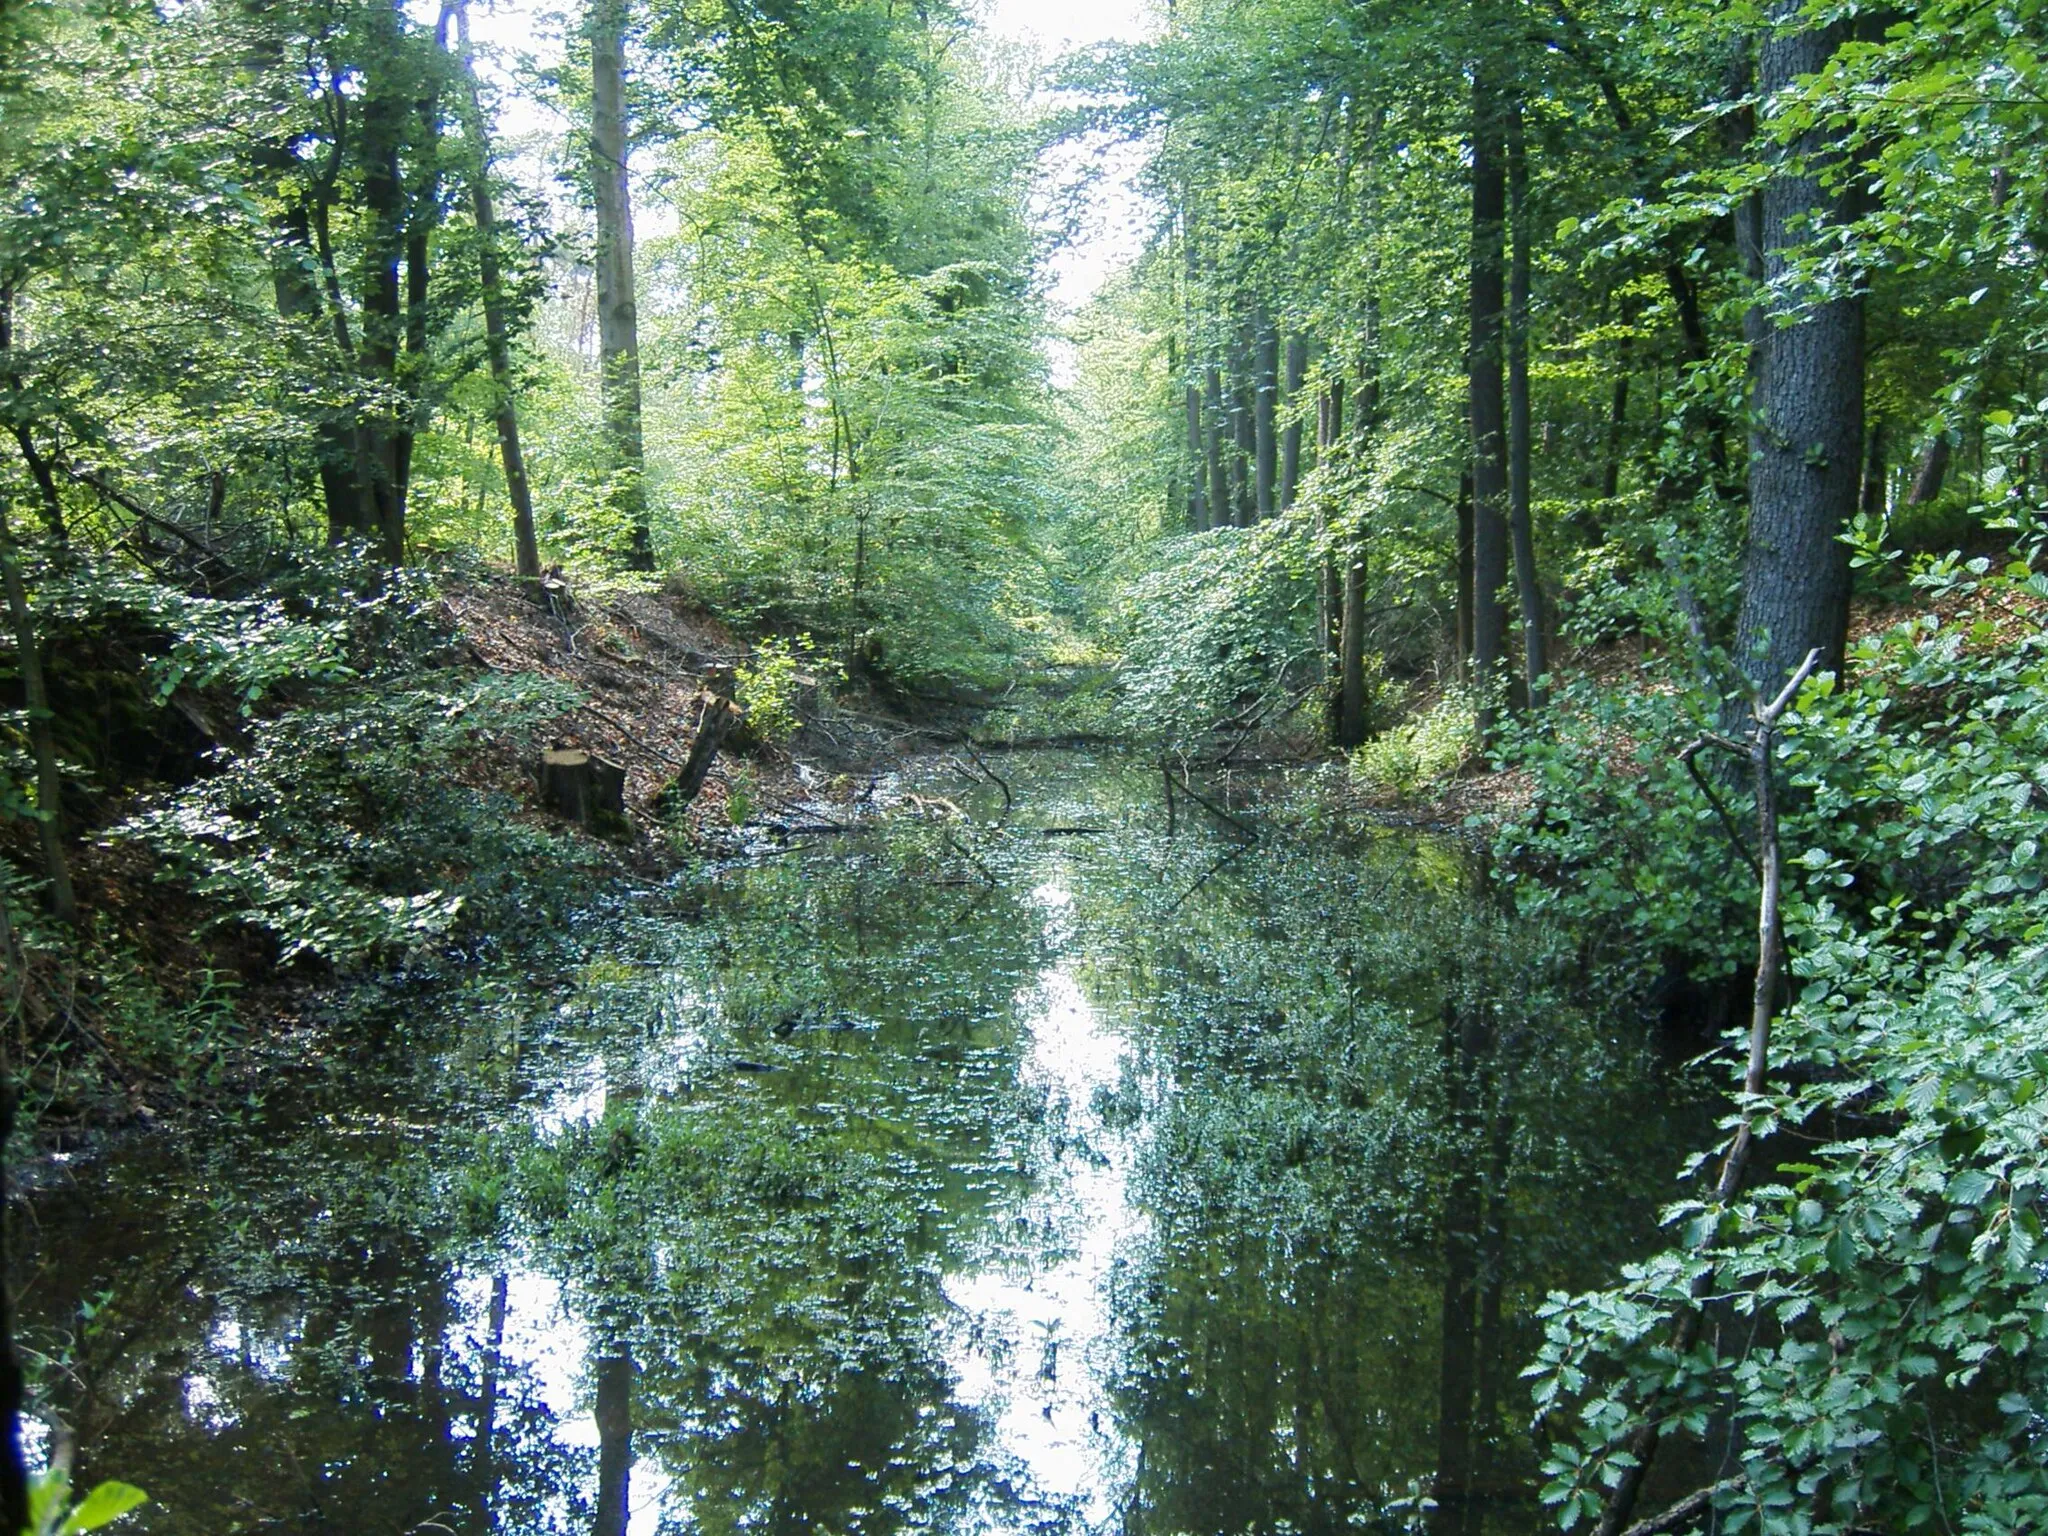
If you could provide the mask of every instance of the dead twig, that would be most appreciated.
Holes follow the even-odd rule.
[[[1740,1191],[1754,1137],[1750,1108],[1766,1092],[1772,1021],[1785,958],[1780,908],[1783,867],[1773,766],[1777,726],[1799,691],[1820,664],[1821,651],[1812,651],[1771,703],[1753,705],[1755,723],[1743,748],[1754,779],[1761,856],[1758,925],[1759,953],[1754,982],[1749,1050],[1742,1093],[1743,1113],[1724,1160],[1711,1200],[1724,1208]],[[1624,1446],[1628,1457],[1604,1504],[1594,1536],[1633,1536],[1624,1528],[1660,1443],[1662,1428],[1654,1400]],[[1685,1307],[1673,1324],[1671,1346],[1680,1356],[1692,1348],[1701,1326],[1702,1310],[1696,1300]]]

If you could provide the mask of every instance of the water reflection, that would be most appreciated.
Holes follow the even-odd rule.
[[[1636,1242],[1684,1135],[1665,1112],[1630,1021],[1603,1018],[1572,997],[1568,951],[1481,914],[1459,861],[1414,840],[1295,832],[1246,851],[1236,828],[1167,820],[1156,775],[1054,757],[1014,769],[1015,816],[946,784],[977,821],[914,823],[685,882],[618,927],[555,996],[436,994],[431,1018],[384,1024],[346,1069],[194,1144],[121,1147],[37,1199],[38,1240],[17,1261],[47,1410],[77,1436],[85,1471],[145,1485],[150,1531],[715,1532],[1430,1530],[1464,1536],[1540,1529],[1516,1371],[1544,1290],[1590,1280]]]

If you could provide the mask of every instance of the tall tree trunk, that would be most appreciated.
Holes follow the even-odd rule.
[[[1338,743],[1348,750],[1364,742],[1370,722],[1365,667],[1365,639],[1368,552],[1364,529],[1354,515],[1343,556],[1344,567],[1340,629],[1340,685],[1338,723]],[[1380,373],[1377,353],[1377,306],[1367,306],[1368,351],[1357,396],[1357,419],[1353,427],[1362,445],[1380,423]],[[1341,409],[1341,395],[1332,393],[1332,416]]]
[[[442,192],[440,90],[439,69],[431,69],[414,109],[418,170],[416,184],[406,200],[404,212],[405,253],[404,354],[396,382],[406,413],[393,435],[393,504],[398,510],[398,543],[402,554],[416,433],[426,424],[426,380],[430,331],[429,303],[433,233],[440,223]],[[444,3],[435,28],[435,64],[446,51],[450,10]]]
[[[1539,708],[1545,703],[1541,682],[1549,670],[1544,630],[1543,600],[1533,548],[1531,411],[1529,375],[1531,280],[1530,216],[1527,204],[1527,155],[1520,102],[1510,104],[1507,123],[1508,170],[1512,240],[1508,335],[1508,418],[1509,521],[1521,621],[1524,663],[1523,682],[1528,705]]]
[[[1611,504],[1619,498],[1623,455],[1626,437],[1630,387],[1629,371],[1631,366],[1632,338],[1624,336],[1617,347],[1616,372],[1611,394],[1605,446],[1605,456],[1600,489],[1602,500]],[[1593,530],[1596,543],[1605,530],[1597,523]]]
[[[1866,517],[1873,520],[1881,519],[1887,511],[1887,486],[1888,458],[1884,423],[1880,420],[1870,424],[1867,435],[1867,450],[1860,493],[1859,510]]]
[[[1208,489],[1208,526],[1212,528],[1227,526],[1232,520],[1229,483],[1225,466],[1225,449],[1223,440],[1224,404],[1222,371],[1213,361],[1206,369],[1206,416],[1205,446]]]
[[[1477,731],[1482,748],[1492,740],[1505,648],[1506,618],[1499,596],[1508,576],[1507,453],[1503,368],[1506,188],[1502,101],[1486,65],[1475,69],[1472,102],[1471,242],[1469,290],[1470,342],[1468,356],[1469,413],[1473,455],[1473,582],[1472,675],[1481,697]]]
[[[1233,522],[1240,527],[1251,527],[1256,519],[1255,469],[1256,459],[1256,343],[1247,326],[1241,329],[1231,357],[1231,418],[1234,452],[1229,456],[1233,490]]]
[[[16,421],[13,434],[39,495],[39,509],[47,531],[60,545],[69,538],[52,465],[38,448],[28,421]],[[22,392],[23,380],[13,365],[15,287],[11,284],[0,283],[0,387],[17,396]]]
[[[1797,280],[1797,259],[1853,214],[1848,195],[1830,195],[1821,184],[1823,172],[1840,166],[1841,150],[1817,129],[1791,145],[1762,191],[1761,247],[1767,291],[1794,292],[1799,308],[1789,322],[1759,327],[1750,475],[1750,513],[1737,637],[1737,659],[1758,693],[1772,695],[1811,650],[1820,650],[1822,670],[1840,670],[1846,641],[1851,551],[1838,540],[1858,507],[1864,429],[1864,305],[1860,294],[1824,294]],[[1776,0],[1759,61],[1759,94],[1768,101],[1801,77],[1821,71],[1847,36],[1846,22],[1814,30],[1793,29],[1803,7],[1795,0]]]
[[[1330,528],[1327,498],[1319,498],[1317,515],[1325,553],[1320,573],[1320,615],[1325,654],[1333,668],[1341,674],[1342,653],[1343,565],[1335,550]],[[1341,439],[1343,428],[1344,382],[1341,377],[1333,378],[1318,401],[1318,449],[1320,462],[1327,464]]]
[[[593,77],[590,152],[597,241],[595,266],[600,346],[600,379],[616,501],[630,532],[624,563],[632,570],[651,571],[654,565],[645,483],[641,374],[638,350],[633,228],[623,96],[624,48],[628,0],[593,0],[589,21]]]
[[[1280,366],[1278,333],[1271,321],[1262,316],[1256,326],[1254,371],[1254,503],[1257,518],[1262,521],[1271,518],[1276,510],[1275,496],[1278,466],[1276,425]]]
[[[1365,609],[1367,593],[1367,554],[1364,539],[1354,529],[1349,542],[1349,552],[1344,564],[1340,632],[1340,687],[1337,732],[1338,745],[1349,751],[1365,741],[1368,719],[1365,671]]]
[[[1295,502],[1301,474],[1303,427],[1297,412],[1285,427],[1282,437],[1278,506],[1283,511],[1291,509]],[[1304,383],[1308,360],[1308,345],[1305,339],[1295,335],[1288,340],[1285,353],[1284,406],[1292,413]]]
[[[1938,431],[1928,444],[1920,459],[1912,486],[1906,499],[1909,506],[1924,505],[1936,499],[1943,491],[1953,454],[1952,443],[1945,429]]]
[[[41,640],[29,603],[18,551],[12,533],[6,496],[0,492],[0,579],[14,635],[17,666],[22,682],[31,746],[36,768],[38,827],[48,885],[46,900],[53,917],[68,924],[76,919],[76,900],[62,831],[62,784],[43,663]]]
[[[28,1479],[20,1434],[24,1392],[24,1377],[15,1343],[13,1298],[5,1267],[0,1265],[0,1531],[20,1532],[29,1526]],[[0,1256],[12,1254],[12,1201],[7,1179],[5,1150],[11,1148],[18,1108],[11,1057],[6,1045],[9,1029],[0,1028]],[[0,894],[0,964],[18,987],[22,963],[5,897]]]
[[[488,357],[494,396],[494,414],[508,496],[512,506],[516,572],[521,581],[532,585],[536,597],[542,570],[530,486],[521,448],[506,299],[490,180],[491,155],[488,128],[478,90],[466,11],[464,6],[456,12],[464,86],[465,132],[472,146],[471,205],[479,242],[478,258]]]
[[[404,470],[401,461],[403,425],[391,402],[401,392],[399,365],[403,327],[401,265],[406,245],[403,184],[400,159],[405,105],[382,83],[372,80],[360,108],[364,127],[364,173],[361,197],[369,225],[362,265],[360,365],[364,384],[374,397],[359,419],[360,453],[374,532],[382,558],[391,565],[402,563],[405,550]]]
[[[1186,459],[1188,477],[1187,524],[1191,532],[1204,532],[1213,524],[1204,441],[1201,382],[1197,361],[1202,346],[1195,304],[1201,266],[1190,209],[1193,198],[1184,184],[1180,190],[1179,230],[1183,257],[1181,268],[1181,328],[1187,350],[1182,371],[1185,377]]]
[[[314,247],[311,217],[303,200],[289,204],[274,222],[280,246],[272,268],[275,304],[281,318],[288,322],[308,322],[303,335],[308,343],[318,346],[324,300],[307,267],[318,260]],[[314,443],[330,545],[367,531],[360,527],[361,499],[354,476],[356,458],[353,432],[332,410],[323,413],[314,429]],[[345,366],[351,361],[344,353],[339,359]]]
[[[1456,576],[1454,658],[1458,675],[1470,681],[1473,654],[1475,621],[1475,517],[1472,474],[1469,469],[1462,473],[1456,508],[1455,572]]]

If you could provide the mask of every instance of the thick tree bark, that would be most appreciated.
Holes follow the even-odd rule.
[[[1288,423],[1282,434],[1278,504],[1281,511],[1290,510],[1295,502],[1301,475],[1303,427],[1297,412]],[[1285,353],[1285,374],[1283,384],[1283,407],[1292,413],[1303,386],[1308,362],[1308,344],[1303,338],[1296,336],[1288,340]]]
[[[1762,191],[1761,242],[1766,287],[1797,306],[1791,314],[1759,327],[1750,478],[1750,513],[1737,640],[1737,659],[1757,692],[1772,694],[1811,649],[1820,651],[1822,670],[1840,670],[1848,616],[1850,550],[1838,540],[1858,507],[1864,439],[1864,306],[1861,294],[1823,293],[1797,274],[1798,259],[1853,213],[1848,196],[1826,190],[1821,177],[1841,165],[1841,152],[1817,130],[1793,144]],[[1793,0],[1778,0],[1771,9],[1776,26],[1761,47],[1758,89],[1767,101],[1799,78],[1822,70],[1848,34],[1844,22],[1816,30],[1791,30],[1802,8]]]
[[[41,639],[29,604],[18,549],[13,539],[5,495],[0,493],[0,579],[14,635],[17,668],[22,681],[32,752],[36,766],[38,829],[48,885],[46,900],[53,917],[68,924],[76,919],[76,899],[62,830],[62,784],[43,663]]]
[[[1506,619],[1499,595],[1508,578],[1507,493],[1507,452],[1503,367],[1506,188],[1502,101],[1484,65],[1475,71],[1472,101],[1472,220],[1469,291],[1470,342],[1468,356],[1469,413],[1473,455],[1473,682],[1482,695],[1477,729],[1482,747],[1492,740],[1505,649]]]
[[[660,808],[671,813],[682,810],[692,803],[700,793],[728,736],[745,718],[744,712],[734,702],[713,695],[704,701],[690,751],[680,773],[658,796],[657,803]]]
[[[1276,425],[1280,366],[1278,332],[1270,321],[1262,317],[1257,324],[1254,367],[1254,506],[1257,519],[1263,521],[1274,516],[1278,465]]]
[[[1516,102],[1509,107],[1507,126],[1512,247],[1508,328],[1508,427],[1509,521],[1523,642],[1523,681],[1528,705],[1539,708],[1545,703],[1541,682],[1549,670],[1544,630],[1543,598],[1534,555],[1532,519],[1532,432],[1529,375],[1531,280],[1530,217],[1527,205],[1527,156],[1520,104]]]
[[[646,499],[641,374],[638,348],[634,240],[623,95],[624,47],[628,0],[593,0],[589,24],[593,77],[590,150],[590,170],[597,232],[595,270],[599,318],[600,380],[617,504],[626,519],[629,543],[623,559],[630,570],[652,571],[654,562]]]
[[[542,573],[530,484],[523,458],[511,355],[510,330],[490,179],[491,157],[488,128],[478,90],[465,6],[456,12],[465,91],[465,132],[472,146],[471,203],[479,241],[479,272],[486,329],[487,352],[495,400],[494,414],[508,496],[512,506],[516,573],[522,582],[537,585]]]
[[[560,749],[547,751],[541,759],[538,775],[542,799],[547,806],[585,829],[596,832],[619,826],[625,818],[626,769],[585,751]]]

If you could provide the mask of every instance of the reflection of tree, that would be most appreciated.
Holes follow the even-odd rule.
[[[1469,896],[1381,853],[1338,872],[1280,845],[1224,873],[1155,929],[1126,922],[1127,969],[1161,994],[1150,1010],[1170,1093],[1142,1167],[1158,1227],[1131,1259],[1118,1299],[1130,1351],[1119,1402],[1144,1454],[1133,1510],[1143,1529],[1193,1533],[1287,1526],[1306,1532],[1407,1525],[1421,1498],[1431,1532],[1454,1536],[1541,1528],[1541,1513],[1521,1502],[1534,1463],[1514,1396],[1519,1361],[1533,1351],[1533,1308],[1548,1288],[1575,1283],[1648,1223],[1655,1179],[1676,1163],[1681,1145],[1640,1062],[1571,994],[1562,957],[1543,938],[1474,910]],[[1134,893],[1111,882],[1082,900],[1129,903]]]
[[[657,1092],[672,1044],[631,1027],[654,1008],[622,987],[607,994],[606,1114],[525,1149],[518,1183],[540,1259],[566,1282],[579,1310],[607,1321],[592,1372],[600,1431],[597,1533],[613,1533],[629,1452],[661,1466],[670,1516],[706,1531],[890,1530],[964,1523],[969,1507],[995,1497],[975,1418],[951,1402],[937,1281],[945,1259],[976,1239],[1016,1176],[1003,1165],[1018,1113],[1016,999],[1040,963],[1042,919],[1011,890],[959,885],[960,858],[943,837],[913,826],[818,862],[783,861],[721,880],[704,891],[704,923],[655,935],[656,976],[684,976],[704,1039],[692,1077]],[[613,1058],[623,1040],[643,1041],[645,1071]]]
[[[593,1536],[626,1536],[630,1512],[630,1471],[633,1460],[633,1405],[634,1363],[629,1353],[620,1348],[596,1362],[595,1416],[599,1437],[598,1478]]]
[[[953,1529],[976,1496],[987,1496],[978,1422],[949,1403],[950,1380],[920,1339],[856,1359],[810,1349],[769,1359],[701,1339],[681,1340],[659,1382],[650,1379],[646,1389],[676,1415],[660,1428],[659,1455],[673,1480],[672,1494],[689,1508],[694,1528],[715,1536],[748,1531],[798,1536],[816,1529],[886,1531],[912,1526]]]
[[[225,1141],[199,1162],[157,1167],[131,1161],[110,1184],[40,1203],[42,1282],[26,1288],[39,1307],[30,1324],[37,1342],[61,1345],[67,1364],[45,1384],[78,1435],[83,1477],[118,1476],[148,1489],[153,1536],[217,1536],[224,1530],[333,1528],[399,1534],[435,1517],[454,1529],[484,1529],[486,1493],[498,1486],[521,1531],[554,1532],[581,1458],[556,1446],[554,1416],[518,1372],[509,1379],[470,1338],[486,1333],[485,1319],[467,1315],[436,1234],[443,1221],[427,1162],[385,1135],[352,1135],[316,1121],[278,1139]],[[489,1453],[470,1454],[459,1431],[482,1421],[487,1398],[493,1418],[513,1406]],[[80,1295],[94,1301],[89,1320],[71,1310]]]

